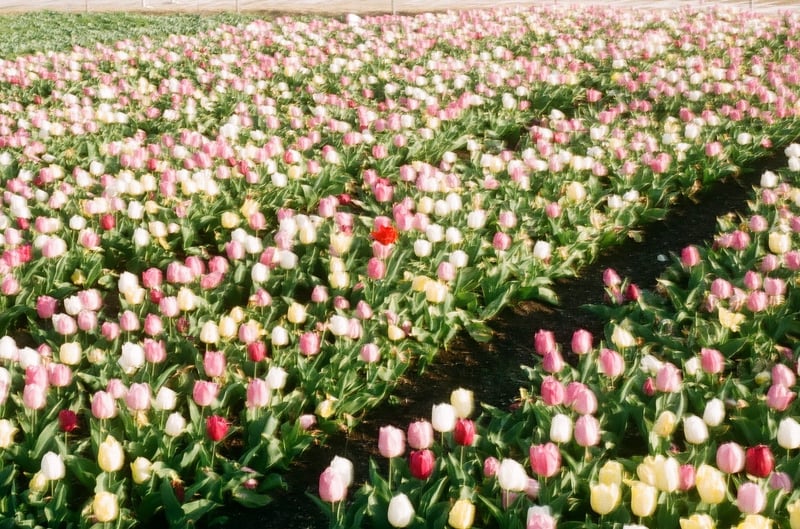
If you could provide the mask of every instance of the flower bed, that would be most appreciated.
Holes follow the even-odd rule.
[[[401,376],[424,368],[461,328],[480,341],[491,337],[484,322],[515,298],[553,300],[552,279],[574,275],[602,249],[636,234],[636,226],[663,217],[675,198],[729,175],[797,136],[796,20],[725,11],[638,12],[588,8],[568,15],[540,8],[359,19],[282,18],[219,28],[196,36],[173,35],[158,43],[147,39],[0,60],[0,173],[4,182],[0,298],[0,377],[3,399],[0,512],[10,526],[114,523],[125,527],[160,516],[175,527],[194,522],[224,502],[261,506],[299,453],[334,430],[354,427],[364,412],[385,399]]]
[[[330,512],[335,527],[385,526],[400,527],[444,526],[557,527],[608,527],[755,528],[800,526],[800,493],[795,485],[799,467],[800,427],[796,421],[798,356],[797,337],[798,210],[797,166],[800,144],[786,148],[792,170],[764,173],[746,218],[721,218],[719,235],[705,247],[687,246],[663,275],[657,292],[637,292],[633,300],[623,300],[627,284],[609,268],[603,278],[610,303],[594,309],[610,322],[598,344],[586,330],[576,330],[568,347],[558,345],[548,330],[537,331],[533,340],[538,362],[527,370],[532,385],[523,391],[518,409],[509,412],[486,406],[476,420],[470,391],[454,390],[449,402],[434,406],[430,420],[414,422],[404,431],[388,425],[381,429],[378,450],[395,464],[384,477],[374,463],[367,484],[357,490],[346,512]],[[319,480],[321,499],[342,501],[353,471],[337,457]]]

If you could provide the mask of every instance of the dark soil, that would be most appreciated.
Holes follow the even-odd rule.
[[[654,289],[658,277],[670,261],[687,245],[708,242],[717,231],[717,217],[746,210],[746,203],[764,168],[713,186],[693,198],[680,201],[666,220],[644,227],[640,243],[630,239],[619,247],[609,249],[594,263],[586,267],[577,278],[560,281],[554,286],[561,303],[558,307],[535,302],[524,302],[504,310],[491,324],[495,336],[489,344],[476,343],[463,332],[423,375],[402,379],[393,400],[368,414],[365,420],[352,432],[329,439],[325,446],[312,447],[286,477],[288,490],[267,507],[251,511],[241,509],[226,511],[227,521],[223,526],[244,529],[322,529],[328,526],[327,520],[306,494],[316,494],[318,476],[335,454],[347,457],[355,463],[356,486],[367,478],[369,457],[377,458],[377,434],[380,427],[389,424],[404,428],[412,421],[429,417],[433,404],[449,401],[450,392],[457,387],[472,389],[478,401],[502,408],[508,408],[519,394],[519,388],[527,386],[527,380],[518,366],[531,363],[534,333],[541,328],[553,331],[559,343],[568,344],[574,331],[580,328],[588,329],[599,341],[605,324],[582,306],[604,303],[602,273],[607,268],[613,268],[623,277],[645,289]]]

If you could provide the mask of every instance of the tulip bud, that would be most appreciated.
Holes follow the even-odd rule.
[[[124,454],[122,446],[113,436],[108,435],[105,440],[100,445],[98,449],[98,463],[101,469],[106,472],[113,472],[121,469],[124,462]]]
[[[397,457],[403,454],[405,450],[405,434],[402,430],[392,426],[380,427],[379,434],[379,450],[382,456],[388,458]]]
[[[147,459],[143,457],[137,457],[130,465],[133,480],[137,484],[141,484],[149,480],[152,474],[152,463]]]
[[[457,417],[462,418],[466,418],[472,413],[473,405],[473,391],[462,388],[458,388],[451,393],[450,402],[454,409]]]
[[[43,477],[48,480],[58,480],[64,478],[66,471],[64,462],[60,455],[59,455],[51,451],[48,452],[42,457],[40,470]]]
[[[527,485],[528,476],[523,466],[515,460],[511,459],[503,459],[500,462],[496,472],[498,483],[503,490],[519,492],[524,490]]]
[[[92,503],[92,509],[95,519],[101,523],[111,522],[117,519],[119,512],[117,496],[111,492],[101,491],[96,494]]]
[[[451,432],[455,428],[456,418],[455,408],[451,404],[441,403],[443,404],[433,405],[432,410],[432,425],[435,430],[441,433]]]
[[[402,493],[395,496],[390,500],[387,513],[388,521],[393,527],[400,528],[408,527],[414,519],[415,515],[414,509],[409,499],[405,494]]]
[[[343,500],[346,496],[347,490],[344,477],[337,471],[333,468],[329,466],[324,470],[319,479],[319,495],[321,500],[330,503],[335,503]]]
[[[448,524],[454,528],[452,529],[470,529],[474,521],[475,511],[475,505],[468,500],[464,499],[459,499],[452,507],[448,516]]]
[[[617,508],[621,497],[620,487],[616,483],[608,484],[599,483],[590,485],[590,503],[591,507],[594,511],[602,516],[608,514]]]

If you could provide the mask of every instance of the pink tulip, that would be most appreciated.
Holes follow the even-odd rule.
[[[92,398],[91,407],[93,416],[98,419],[107,419],[115,417],[117,413],[117,409],[115,399],[108,393],[104,391],[97,391]]]
[[[716,456],[716,466],[722,471],[729,474],[734,474],[739,472],[744,468],[745,462],[745,451],[740,445],[734,442],[722,443],[717,449]]]
[[[405,450],[405,434],[402,430],[392,426],[385,426],[380,428],[379,433],[379,440],[378,445],[380,454],[384,457],[391,458],[401,456]]]
[[[578,329],[573,334],[571,342],[571,348],[573,352],[578,355],[588,354],[592,349],[592,342],[593,338],[591,333],[589,331],[582,329]]]
[[[246,404],[248,408],[259,408],[267,406],[270,401],[270,392],[269,387],[265,381],[261,379],[251,379],[248,384],[246,394]]]
[[[196,404],[202,407],[211,405],[217,397],[219,391],[219,387],[217,383],[201,380],[199,380],[194,383],[192,396]]]
[[[553,377],[551,376],[546,376],[542,381],[540,391],[542,399],[548,406],[554,406],[564,403],[566,390],[562,383]]]
[[[772,384],[767,392],[766,399],[767,406],[777,411],[785,411],[793,401],[797,394],[781,384]]]
[[[417,421],[409,424],[407,434],[407,440],[410,447],[416,450],[420,450],[429,448],[433,445],[434,435],[432,424],[428,421],[422,420],[424,421]]]
[[[773,366],[771,370],[771,378],[773,384],[779,384],[789,388],[795,385],[796,381],[796,376],[791,368],[790,368],[784,364],[778,363]]]
[[[163,316],[168,317],[173,317],[177,316],[180,312],[177,297],[171,296],[165,296],[160,300],[159,305],[159,310]]]
[[[681,262],[686,268],[690,268],[695,266],[700,263],[700,255],[697,247],[693,246],[688,246],[682,249],[681,256]]]
[[[748,309],[753,312],[759,312],[765,310],[768,306],[768,299],[766,293],[759,290],[751,292],[747,297],[747,300],[746,304]]]
[[[146,383],[132,383],[125,397],[125,401],[128,408],[133,411],[147,411],[150,407],[150,386]]]
[[[299,345],[300,352],[305,356],[312,356],[318,354],[320,350],[321,341],[320,336],[318,333],[311,331],[307,331],[300,336]]]
[[[319,495],[321,500],[325,502],[334,503],[342,501],[346,497],[347,489],[345,480],[341,473],[331,467],[327,467],[320,476],[319,483]]]
[[[384,262],[376,257],[371,257],[367,264],[367,273],[368,277],[374,280],[378,280],[382,279],[385,275],[386,271],[386,266]]]
[[[545,353],[542,360],[542,367],[545,372],[550,373],[557,373],[561,371],[565,364],[563,358],[558,350],[552,350]]]
[[[576,420],[574,430],[574,437],[578,445],[583,447],[596,446],[600,441],[600,425],[598,420],[592,415],[583,415]]]
[[[163,324],[161,318],[155,314],[150,313],[145,316],[144,325],[144,331],[146,335],[153,336],[157,336],[163,332]]]
[[[695,469],[693,465],[689,464],[684,464],[679,467],[679,484],[678,488],[682,491],[687,491],[695,486]]]
[[[719,299],[726,299],[733,294],[733,288],[731,284],[727,281],[721,278],[716,278],[712,283],[710,290],[711,293]]]
[[[541,329],[534,334],[534,346],[536,353],[542,356],[547,352],[556,350],[557,346],[554,333],[551,331]]]
[[[658,391],[669,393],[674,393],[680,391],[682,383],[681,371],[673,364],[667,362],[663,364],[656,374],[655,387]]]
[[[483,474],[485,478],[490,478],[495,476],[499,467],[500,463],[495,457],[489,456],[484,460],[483,469]]]
[[[721,373],[724,369],[725,359],[721,352],[715,349],[706,348],[702,348],[700,354],[700,360],[703,371],[709,374],[716,374]]]
[[[207,351],[204,356],[203,365],[206,376],[213,378],[220,377],[224,374],[226,367],[226,358],[223,352],[211,351]]]
[[[540,445],[532,445],[529,449],[529,454],[531,467],[534,473],[543,477],[550,477],[557,474],[561,467],[561,455],[558,446],[551,442]]]
[[[749,514],[756,514],[762,512],[766,507],[767,499],[765,493],[757,483],[748,481],[740,485],[737,494],[736,502],[737,506],[742,513]]]
[[[53,317],[58,306],[58,300],[50,296],[42,295],[37,298],[36,308],[37,314],[41,319],[48,319]]]
[[[77,333],[77,323],[73,317],[66,314],[60,313],[52,315],[52,321],[56,332],[63,336],[68,336]]]
[[[495,249],[500,251],[504,251],[509,249],[511,245],[511,238],[508,234],[501,232],[496,232],[493,238],[492,244]]]
[[[119,326],[117,323],[105,321],[101,326],[101,333],[104,338],[109,341],[113,341],[117,339],[120,335],[121,331]]]
[[[361,347],[359,357],[365,362],[370,363],[377,362],[380,358],[380,349],[375,343],[369,343],[365,344]]]
[[[606,376],[610,378],[614,378],[623,374],[625,369],[625,364],[622,355],[615,351],[605,348],[601,350],[599,357],[600,371]]]
[[[48,386],[48,375],[47,368],[43,365],[32,365],[25,368],[25,385],[38,385],[44,387]]]
[[[53,363],[48,366],[48,383],[55,387],[66,387],[72,382],[72,370],[68,365],[62,364],[57,364]]]
[[[47,385],[43,386],[38,384],[26,384],[24,387],[22,400],[25,407],[32,410],[39,410],[44,408],[46,404],[47,390]]]
[[[163,282],[163,274],[160,269],[152,267],[154,268],[149,268],[142,273],[142,287],[149,289],[156,289],[160,288]]]

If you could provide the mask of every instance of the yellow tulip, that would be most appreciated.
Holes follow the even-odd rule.
[[[661,413],[657,419],[653,427],[653,433],[660,437],[665,438],[669,437],[674,431],[677,424],[677,416],[672,412],[667,410]]]
[[[606,515],[613,511],[619,504],[621,495],[619,485],[614,483],[608,484],[599,483],[591,485],[590,490],[590,503],[593,510],[600,515]]]
[[[745,518],[735,529],[771,529],[772,523],[770,519],[758,514],[748,514]]]
[[[133,481],[137,484],[141,484],[149,480],[152,474],[152,463],[147,459],[143,457],[138,457],[130,464]]]
[[[676,459],[671,457],[667,458],[661,457],[656,458],[655,473],[655,485],[660,491],[671,492],[677,490],[679,483],[679,465]]]
[[[800,500],[797,500],[791,504],[787,505],[787,510],[789,514],[789,523],[791,529],[800,529]]]
[[[618,486],[621,485],[623,477],[623,469],[622,464],[616,461],[608,461],[600,468],[599,472],[598,479],[601,484],[609,485],[614,484]]]
[[[715,504],[719,504],[725,499],[726,491],[726,486],[723,474],[715,468],[704,464],[697,469],[696,476],[696,487],[701,499],[704,503]]]
[[[239,216],[233,212],[227,211],[222,213],[221,219],[221,223],[222,227],[226,229],[230,229],[234,228],[239,225],[241,220]]]
[[[109,492],[101,491],[96,494],[92,504],[92,510],[97,521],[103,523],[112,521],[116,519],[119,513],[118,501],[116,495]]]
[[[631,487],[631,510],[635,516],[646,517],[652,515],[655,511],[657,505],[658,491],[655,487],[641,482],[635,482]]]
[[[694,514],[687,518],[680,518],[679,522],[681,529],[715,529],[715,524],[712,518],[706,514]]]
[[[455,529],[469,529],[473,524],[475,513],[475,506],[469,500],[461,499],[456,501],[450,511],[448,518],[448,524]]]
[[[113,436],[108,435],[105,441],[100,444],[98,451],[98,463],[101,469],[106,472],[113,472],[121,469],[124,462],[124,454],[122,446]]]

